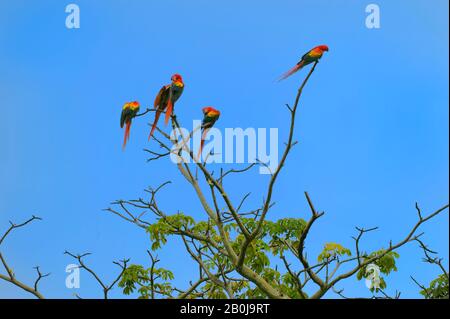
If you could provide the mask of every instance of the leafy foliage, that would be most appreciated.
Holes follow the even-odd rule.
[[[337,243],[331,243],[326,243],[324,248],[320,255],[318,257],[318,261],[321,262],[328,260],[332,258],[336,258],[340,256],[351,256],[351,251],[348,249]]]
[[[119,287],[123,288],[124,294],[129,295],[137,290],[140,295],[139,299],[148,299],[153,298],[157,295],[167,296],[171,294],[173,289],[169,281],[175,278],[171,271],[161,268],[150,268],[146,269],[142,266],[138,265],[130,265],[124,272],[122,277],[118,285]],[[152,291],[156,293],[152,296]]]
[[[289,271],[281,272],[271,265],[271,259],[275,256],[284,259],[287,254],[296,255],[302,234],[306,227],[306,220],[299,218],[284,218],[276,221],[265,220],[257,237],[250,244],[247,248],[244,264],[255,272],[276,289],[291,298],[308,298],[308,294],[299,291],[297,275]],[[216,226],[212,220],[196,222],[193,218],[182,213],[178,213],[170,216],[163,215],[154,223],[147,228],[152,244],[150,249],[157,250],[166,244],[169,236],[187,234],[199,239],[198,243],[202,242],[201,238],[207,238],[213,242],[215,249],[214,253],[205,254],[202,259],[204,267],[207,271],[220,277],[220,274],[236,275],[236,271],[229,259],[218,251],[225,248]],[[145,268],[139,265],[131,265],[125,271],[119,285],[127,295],[137,291],[142,299],[154,298],[155,296],[171,297],[177,291],[170,282],[174,277],[173,273],[163,268]],[[212,280],[206,280],[185,297],[190,298],[200,297],[212,299],[229,297],[228,293],[232,293],[235,298],[267,298],[267,294],[254,284],[245,279],[235,279],[229,282],[228,291],[221,285],[217,284]],[[360,268],[356,275],[358,280],[367,279],[371,273],[368,268],[372,265],[376,265],[383,276],[379,276],[379,286],[371,289],[372,293],[387,288],[385,277],[393,271],[397,271],[396,261],[399,257],[398,252],[381,249],[368,254],[362,253],[359,263],[365,263],[369,260],[376,258],[373,262]],[[323,263],[330,264],[352,256],[352,252],[340,244],[333,242],[327,242],[317,258],[319,264]],[[231,221],[224,223],[223,232],[238,256],[245,242],[245,238],[236,222]],[[425,298],[448,298],[448,276],[441,275],[430,283],[430,287],[420,291]],[[242,217],[241,221],[250,233],[258,227],[255,219]]]
[[[298,246],[301,235],[306,225],[305,220],[300,218],[285,218],[274,221],[264,220],[260,236],[251,243],[247,249],[244,264],[260,275],[268,282],[272,284],[288,296],[295,298],[300,297],[293,275],[287,273],[282,274],[277,270],[270,267],[270,256],[283,256],[290,247],[294,248]],[[210,220],[197,222],[191,217],[181,213],[161,217],[147,228],[152,243],[151,250],[157,250],[166,244],[169,236],[176,235],[186,232],[193,235],[206,236],[215,242],[218,248],[223,249],[221,238]],[[138,291],[141,298],[151,298],[151,269],[138,265],[131,265],[125,272],[119,285],[126,295]],[[266,294],[257,287],[246,280],[240,280],[231,282],[230,287],[236,298],[267,298]],[[214,273],[220,270],[227,272],[232,269],[232,265],[228,259],[217,252],[203,261],[206,269]],[[238,254],[244,243],[246,237],[240,232],[237,224],[233,222],[225,223],[224,230],[233,248]],[[208,280],[199,290],[205,298],[227,298],[224,288]],[[167,296],[174,290],[170,284],[154,283],[152,288]],[[168,280],[173,279],[173,275],[170,271],[163,269],[154,269],[154,276],[162,280]],[[242,222],[250,232],[258,226],[253,218],[242,218]]]
[[[383,256],[371,263],[379,267],[379,269],[382,274],[389,275],[393,271],[397,271],[396,263],[396,259],[400,257],[398,253],[394,251],[391,251],[387,253],[385,249],[381,249],[370,254],[362,258],[362,262],[366,262],[366,261],[378,256]],[[368,266],[361,267],[357,274],[357,279],[359,280],[368,278],[370,272],[368,272]],[[380,289],[384,290],[387,286],[387,284],[384,277],[380,276],[379,288],[372,288],[371,291],[374,292],[378,291]]]
[[[154,250],[158,249],[167,242],[167,236],[175,234],[181,229],[186,228],[195,223],[194,219],[181,213],[177,213],[177,214],[169,216],[165,216],[159,219],[157,223],[150,225],[147,230],[150,236],[152,243],[151,249]]]
[[[427,299],[448,299],[449,297],[449,279],[448,275],[444,274],[440,274],[437,278],[431,281],[428,288],[424,289],[419,292]]]

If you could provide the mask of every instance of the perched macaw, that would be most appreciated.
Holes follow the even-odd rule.
[[[220,111],[217,110],[212,107],[209,106],[202,109],[204,116],[201,127],[202,131],[200,148],[197,157],[199,158],[201,154],[206,137],[206,136],[208,132],[213,126],[220,116]]]
[[[154,106],[156,110],[155,117],[149,136],[149,140],[153,134],[153,133],[156,128],[158,120],[161,114],[164,110],[166,111],[165,124],[167,124],[173,111],[174,104],[179,98],[182,94],[184,89],[184,85],[182,77],[178,74],[174,74],[171,78],[172,83],[168,85],[163,86],[160,90],[156,97],[154,102]]]
[[[322,56],[324,52],[329,50],[328,46],[324,45],[320,45],[315,47],[308,52],[302,56],[301,60],[291,69],[282,75],[279,81],[285,79],[291,75],[298,71],[305,66],[311,63],[318,61]]]
[[[122,148],[125,149],[127,141],[128,141],[130,135],[130,131],[132,120],[137,114],[139,112],[140,106],[139,102],[135,101],[131,102],[125,103],[122,109],[121,117],[120,122],[120,126],[122,129],[125,123],[126,127],[125,125],[125,131],[123,144]]]

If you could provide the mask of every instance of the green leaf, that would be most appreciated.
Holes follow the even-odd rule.
[[[337,256],[345,256],[343,255],[351,256],[351,251],[348,249],[337,243],[329,242],[331,243],[326,243],[323,250],[319,256],[318,257],[318,261],[321,262]]]

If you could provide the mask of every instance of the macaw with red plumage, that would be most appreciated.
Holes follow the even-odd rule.
[[[214,126],[215,122],[219,119],[220,115],[220,111],[212,107],[209,106],[202,109],[204,116],[201,127],[202,131],[200,148],[197,157],[199,158],[201,154],[206,137],[207,134],[210,129]]]
[[[123,144],[122,148],[125,149],[127,141],[129,140],[130,135],[130,131],[132,120],[137,114],[139,112],[140,106],[139,102],[136,101],[130,102],[125,103],[122,109],[121,117],[120,122],[120,126],[122,129],[125,123],[125,131]]]
[[[183,92],[184,88],[184,83],[182,77],[178,74],[174,74],[171,78],[172,83],[168,85],[163,86],[160,90],[156,97],[154,102],[154,106],[156,110],[155,117],[149,136],[149,140],[153,134],[162,111],[166,111],[165,120],[165,125],[167,125],[173,110],[175,102],[179,99]]]
[[[329,50],[328,46],[324,45],[320,45],[315,47],[308,52],[302,56],[301,60],[291,69],[282,75],[279,81],[285,79],[293,74],[298,71],[305,66],[311,63],[318,61],[322,56],[325,51],[329,51]]]

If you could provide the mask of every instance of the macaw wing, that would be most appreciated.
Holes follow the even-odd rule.
[[[124,107],[121,113],[120,123],[120,127],[123,128],[124,124],[133,117],[133,110],[130,110],[132,109],[128,107]]]
[[[322,51],[316,48],[315,48],[311,50],[306,54],[302,57],[302,61],[303,60],[308,63],[314,62],[321,58],[321,57],[323,53]]]
[[[163,86],[158,93],[155,99],[154,104],[155,109],[164,109],[166,106],[169,94],[170,88],[170,86]]]
[[[161,97],[165,89],[165,86],[161,88],[156,97],[154,103],[154,107],[157,108],[157,105],[158,107],[161,101]]]
[[[304,65],[306,65],[310,63],[315,62],[320,56],[312,50],[311,50],[302,57],[302,61],[304,62]]]
[[[300,61],[306,61],[309,57],[309,55],[311,51],[309,51],[303,55]]]
[[[212,116],[205,115],[204,119],[203,117],[202,126],[204,128],[211,128],[217,120],[217,118],[215,117],[210,117]]]
[[[179,98],[182,94],[184,89],[184,86],[180,86],[174,85],[172,87],[172,102],[175,103]]]

